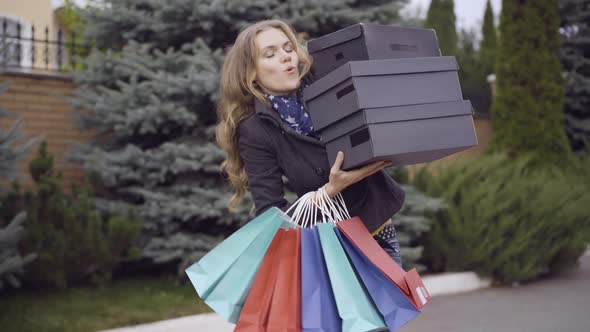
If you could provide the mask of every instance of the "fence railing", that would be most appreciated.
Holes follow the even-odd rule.
[[[49,27],[45,27],[40,34],[34,25],[24,25],[19,22],[5,18],[0,18],[2,20],[0,28],[0,67],[13,70],[26,71],[63,72],[75,69],[79,69],[83,68],[83,63],[79,60],[89,52],[90,46],[78,41],[79,37],[75,32],[70,32],[68,37],[60,27],[51,37]]]

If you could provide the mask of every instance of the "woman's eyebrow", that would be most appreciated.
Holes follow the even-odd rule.
[[[270,48],[274,49],[278,47],[275,45],[270,45],[263,48],[263,52],[264,51],[267,49],[272,49]],[[283,46],[291,42],[289,41],[291,40],[287,40],[287,41],[283,43]]]

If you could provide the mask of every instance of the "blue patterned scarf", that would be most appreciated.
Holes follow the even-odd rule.
[[[297,133],[318,138],[317,134],[314,131],[311,117],[307,111],[302,100],[303,96],[303,90],[307,85],[302,81],[295,95],[282,95],[276,96],[265,93],[266,98],[271,102],[273,109],[277,111],[283,121],[291,126]]]

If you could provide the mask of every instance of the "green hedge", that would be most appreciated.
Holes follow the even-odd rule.
[[[417,173],[414,179],[415,186],[432,195],[442,197],[448,205],[448,209],[436,213],[434,225],[425,240],[423,261],[433,272],[472,270],[485,277],[489,277],[501,283],[508,283],[532,280],[546,274],[558,272],[576,265],[590,240],[590,195],[588,189],[590,185],[590,162],[586,161],[564,170],[553,167],[531,168],[531,162],[534,158],[527,156],[514,160],[502,154],[495,154],[458,164],[434,178],[424,170]]]

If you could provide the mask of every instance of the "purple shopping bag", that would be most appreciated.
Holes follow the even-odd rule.
[[[338,312],[322,251],[320,240],[317,228],[301,228],[301,275],[302,279],[301,283],[302,301],[302,332],[336,332],[341,331],[342,322]]]
[[[352,264],[353,267],[357,272],[373,301],[383,318],[390,331],[395,331],[401,327],[421,313],[408,299],[399,288],[354,245],[339,229],[335,229],[336,234]],[[391,264],[396,264],[393,260]]]

